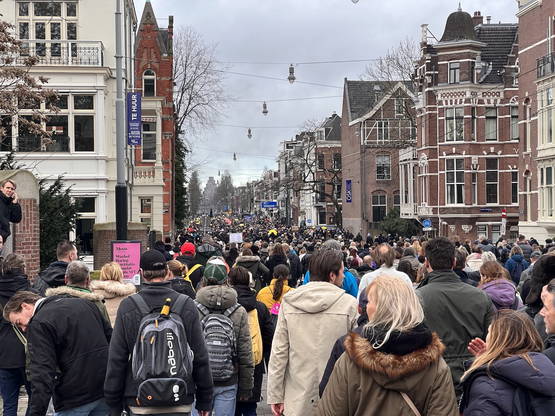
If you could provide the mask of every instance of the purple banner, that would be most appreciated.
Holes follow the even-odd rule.
[[[127,94],[127,124],[128,138],[127,143],[132,146],[141,145],[142,132],[141,131],[141,93],[137,92],[131,92]]]
[[[345,195],[345,199],[346,203],[352,203],[352,180],[348,179],[346,180]]]

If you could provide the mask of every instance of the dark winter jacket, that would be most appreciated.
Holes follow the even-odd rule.
[[[546,348],[543,352],[555,365],[555,334],[549,334],[544,342]]]
[[[11,323],[0,317],[0,338],[2,341],[2,346],[0,349],[0,368],[7,369],[21,368],[25,367],[25,350],[22,343],[17,336]],[[29,290],[30,284],[26,275],[5,274],[0,277],[0,308],[2,309],[12,296],[17,292],[23,290]]]
[[[485,367],[475,370],[476,374],[471,373],[464,382],[464,394],[460,409],[464,416],[513,416],[513,401],[516,385],[533,394],[542,396],[545,413],[540,414],[555,414],[555,365],[544,354],[533,352],[528,354],[532,360],[533,367],[519,355],[499,360],[491,365],[489,375]]]
[[[176,277],[170,280],[172,289],[179,293],[186,295],[192,299],[195,299],[196,293],[194,289],[191,281],[186,280],[182,277]]]
[[[54,288],[65,285],[65,281],[64,281],[66,269],[67,269],[68,263],[63,261],[55,261],[49,265],[46,269],[39,274],[33,286],[38,292],[42,296],[44,296],[48,288]]]
[[[514,283],[506,279],[503,278],[492,281],[480,286],[480,287],[488,296],[492,301],[496,309],[509,309],[518,310],[523,306],[522,303],[518,297]]]
[[[289,261],[287,257],[283,255],[271,255],[268,259],[266,263],[266,267],[268,268],[268,273],[266,274],[265,283],[267,285],[269,285],[273,277],[273,271],[276,265],[282,264],[286,265],[290,267]]]
[[[197,248],[196,252],[195,263],[199,263],[205,265],[209,258],[213,256],[221,256],[221,251],[215,246],[208,243],[205,243]]]
[[[468,272],[464,270],[460,269],[458,270],[454,270],[455,274],[457,274],[462,282],[463,282],[475,287],[479,284],[474,280],[472,279],[468,276]]]
[[[533,252],[533,249],[531,245],[525,242],[523,243],[517,243],[517,244],[521,249],[523,253],[523,255],[526,261],[529,262],[530,260],[531,253]]]
[[[93,303],[76,297],[62,297],[54,296],[43,300],[37,307],[27,329],[27,338],[30,357],[30,367],[32,395],[30,401],[30,416],[42,416],[46,414],[50,398],[53,397],[54,409],[58,412],[74,408],[94,401],[103,397],[102,387],[104,382],[111,332],[111,328]]]
[[[189,277],[191,281],[193,287],[196,288],[202,279],[204,268],[202,265],[192,272]],[[187,266],[188,270],[191,270],[197,263],[195,257],[186,255],[177,256],[176,259]]]
[[[248,315],[243,307],[239,307],[229,316],[233,322],[236,341],[237,367],[237,373],[227,382],[223,382],[215,383],[216,386],[224,386],[238,384],[238,395],[241,397],[250,396],[253,388],[253,376],[254,368],[252,350],[252,345],[249,328]],[[204,306],[209,310],[221,313],[237,303],[237,291],[224,284],[204,287],[197,292],[196,301]]]
[[[19,203],[13,203],[13,198],[7,197],[4,193],[0,191],[0,234],[5,242],[11,234],[10,227],[10,223],[19,223],[22,218],[22,212],[21,207]]]
[[[256,256],[239,256],[236,260],[236,265],[241,266],[247,269],[251,274],[255,282],[255,288],[257,292],[263,287],[266,286],[265,279],[266,276],[269,271],[267,267],[261,262],[260,257]]]
[[[171,260],[172,258],[171,254],[169,252],[166,248],[166,245],[161,241],[156,241],[154,244],[153,249],[158,251],[162,253],[167,261]]]
[[[450,269],[430,272],[417,290],[423,307],[426,325],[433,331],[437,333],[446,347],[444,357],[450,368],[457,393],[462,393],[459,386],[460,378],[464,371],[463,363],[473,357],[467,350],[468,343],[475,337],[485,339],[489,325],[495,313],[495,309],[489,297],[481,290],[465,283],[461,282],[459,277]]]
[[[45,293],[46,297],[57,296],[65,296],[78,297],[89,301],[95,304],[103,317],[107,322],[110,327],[111,325],[110,318],[102,295],[95,293],[88,289],[74,286],[59,286],[61,287],[47,289]]]
[[[505,267],[509,272],[514,283],[518,286],[522,272],[527,269],[530,265],[530,263],[524,259],[524,257],[520,254],[515,254],[509,258],[505,263]]]
[[[243,306],[248,313],[255,309],[256,309],[263,343],[263,351],[264,353],[268,352],[268,357],[271,350],[271,346],[274,330],[274,325],[268,310],[264,304],[256,300],[256,292],[246,286],[233,286],[238,296],[237,300],[240,305]],[[261,388],[263,379],[263,375],[265,372],[264,361],[263,361],[254,367],[254,386],[252,391],[252,395],[247,402],[259,402],[261,399]]]
[[[301,262],[298,256],[295,253],[291,252],[287,255],[290,267],[290,274],[289,285],[292,287],[296,287],[302,277],[302,269]]]
[[[132,300],[128,297],[121,302],[117,315],[112,338],[104,387],[104,393],[106,400],[112,411],[120,413],[124,406],[136,405],[135,400],[138,389],[138,383],[132,378],[130,356],[134,346],[142,316]],[[212,378],[210,374],[208,356],[198,317],[198,311],[192,299],[188,299],[183,308],[181,315],[187,337],[187,341],[194,355],[193,366],[193,381],[196,386],[196,394],[194,386],[191,386],[191,393],[188,397],[186,403],[191,404],[196,398],[196,408],[200,410],[210,410],[212,406],[213,387]],[[166,298],[171,298],[173,303],[179,294],[171,289],[171,281],[153,283],[144,282],[139,293],[153,311],[160,310],[164,303]]]

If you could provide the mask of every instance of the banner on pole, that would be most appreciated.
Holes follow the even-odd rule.
[[[352,203],[352,180],[348,179],[346,180],[345,195],[345,199],[346,203]]]
[[[141,139],[142,135],[141,128],[141,98],[142,94],[138,92],[131,92],[127,94],[127,117],[128,145],[136,146],[137,145],[141,145]]]

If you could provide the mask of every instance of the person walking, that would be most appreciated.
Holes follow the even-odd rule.
[[[251,274],[254,281],[254,288],[257,293],[266,285],[265,281],[266,275],[269,271],[267,267],[262,263],[259,256],[254,256],[252,250],[248,248],[244,248],[241,253],[241,255],[237,257],[235,264],[236,266],[240,266],[246,268]]]
[[[179,293],[186,295],[191,298],[195,300],[196,293],[192,283],[190,279],[190,274],[186,265],[177,260],[171,260],[166,263],[170,272],[169,279],[172,285],[172,289]]]
[[[198,312],[193,300],[174,291],[171,287],[171,282],[167,280],[169,273],[164,255],[155,249],[142,253],[140,260],[140,273],[143,283],[138,294],[123,299],[117,313],[113,336],[110,345],[104,389],[104,394],[112,414],[120,414],[124,409],[131,415],[155,415],[164,414],[189,415],[194,401],[201,416],[208,416],[212,408],[213,384],[210,374],[208,355],[198,316]],[[186,339],[186,345],[181,345],[181,352],[190,350],[189,354],[179,354],[179,359],[193,365],[183,381],[187,387],[182,395],[178,387],[178,403],[173,396],[161,405],[148,405],[137,400],[140,393],[139,381],[134,377],[132,362],[141,357],[134,357],[135,345],[139,338],[140,322],[151,312],[157,312],[161,315],[168,300],[170,309],[183,326],[183,335]],[[147,314],[141,311],[146,308]],[[169,355],[169,345],[168,350],[164,349]],[[192,356],[192,363],[188,362]],[[174,369],[171,373],[176,374]]]
[[[464,393],[460,405],[460,411],[466,416],[486,415],[491,416],[508,416],[524,414],[545,415],[555,414],[555,366],[547,356],[541,353],[543,348],[542,341],[532,322],[525,313],[505,309],[499,311],[496,318],[492,323],[485,343],[481,340],[473,340],[468,348],[476,357],[469,369],[462,376]]]
[[[509,271],[511,278],[516,285],[518,285],[520,280],[521,275],[531,264],[524,258],[522,249],[516,244],[511,250],[510,254],[510,258],[505,262],[505,268]]]
[[[136,292],[136,287],[131,283],[125,283],[123,279],[123,271],[117,262],[110,262],[101,267],[99,279],[90,281],[90,288],[94,294],[100,296],[104,301],[112,327],[114,325],[118,309],[121,302],[124,298],[133,294]]]
[[[310,282],[286,294],[282,300],[273,341],[268,373],[267,401],[271,406],[274,415],[285,414],[289,416],[309,416],[314,415],[319,398],[318,387],[335,340],[355,327],[357,315],[357,300],[342,289],[343,279],[343,256],[342,251],[324,247],[310,259]]]
[[[269,286],[267,286],[261,289],[257,296],[257,300],[263,303],[272,314],[276,315],[279,313],[280,305],[284,296],[290,291],[295,289],[289,287],[290,272],[287,265],[280,264],[274,268],[273,278]]]
[[[42,296],[44,296],[47,289],[50,288],[54,288],[65,285],[65,274],[68,264],[73,261],[78,259],[78,253],[74,244],[66,240],[58,242],[56,250],[57,261],[52,263],[38,275],[33,287]]]
[[[502,309],[511,309],[515,310],[520,309],[523,305],[521,300],[517,292],[515,285],[510,278],[508,271],[501,266],[497,261],[486,261],[480,268],[481,281],[478,287],[484,291],[488,296],[497,310]]]
[[[284,248],[281,243],[277,243],[273,246],[271,254],[267,260],[266,265],[268,272],[266,273],[265,284],[269,285],[272,279],[273,275],[273,270],[277,265],[282,264],[289,266],[289,260],[285,252]]]
[[[381,275],[371,282],[367,291],[368,302],[366,307],[368,320],[360,333],[350,333],[345,340],[345,353],[337,361],[318,407],[317,415],[322,416],[350,415],[371,416],[411,414],[415,408],[421,415],[458,416],[457,405],[449,368],[442,357],[444,347],[437,335],[429,330],[424,323],[424,314],[416,293],[401,280],[395,277]]]
[[[2,348],[0,348],[0,393],[3,399],[3,416],[17,416],[18,400],[21,386],[25,386],[26,392],[30,395],[30,384],[27,379],[25,370],[26,360],[24,341],[24,335],[6,319],[2,317],[0,321],[0,339],[2,339]],[[6,256],[2,263],[2,274],[0,274],[0,308],[3,308],[6,304],[17,292],[29,290],[30,284],[25,271],[25,263],[22,256],[11,253]]]
[[[444,358],[451,370],[455,391],[458,397],[462,392],[460,378],[464,371],[464,362],[473,357],[467,350],[467,345],[473,338],[486,336],[491,321],[495,312],[495,308],[486,293],[477,288],[462,282],[458,276],[453,272],[453,266],[455,262],[455,244],[443,236],[429,241],[425,248],[425,266],[429,273],[417,290],[424,312],[425,322],[429,329],[438,334],[445,346]]]

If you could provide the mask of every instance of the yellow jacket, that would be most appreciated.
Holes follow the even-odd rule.
[[[257,300],[265,304],[269,311],[276,301],[281,303],[283,296],[294,288],[289,287],[287,279],[284,283],[282,294],[278,300],[273,300],[273,292],[275,284],[278,279],[272,279],[270,285],[261,289],[257,295]]]

